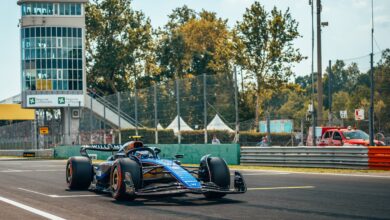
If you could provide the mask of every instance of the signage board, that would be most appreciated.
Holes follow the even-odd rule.
[[[35,152],[25,152],[27,151],[23,152],[23,157],[35,157]]]
[[[348,118],[347,111],[348,110],[341,110],[340,113],[340,118],[343,119],[347,119]]]
[[[49,134],[49,128],[45,126],[43,127],[41,127],[40,126],[39,131],[41,135],[45,135]]]
[[[27,107],[74,107],[83,106],[84,104],[84,96],[82,95],[66,94],[63,95],[59,94],[52,94],[48,95],[47,94],[43,95],[27,95],[26,104]]]
[[[355,120],[363,120],[365,119],[364,114],[364,109],[355,109]]]
[[[20,104],[0,104],[0,120],[35,120],[35,110],[33,109],[23,109]]]
[[[292,133],[293,131],[293,120],[287,119],[284,119],[280,120],[270,120],[270,132],[275,133]],[[264,133],[267,132],[267,121],[260,121],[260,132]]]

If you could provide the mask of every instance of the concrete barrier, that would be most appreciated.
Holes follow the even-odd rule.
[[[209,154],[213,156],[218,156],[224,158],[228,164],[233,165],[238,165],[240,162],[240,146],[237,144],[220,144],[216,145],[208,144],[167,144],[151,144],[146,146],[154,147],[158,147],[161,149],[160,158],[173,159],[176,154],[183,154],[184,158],[180,160],[184,163],[193,164],[198,164],[202,156]],[[81,146],[59,146],[54,149],[54,157],[57,158],[68,158],[68,157],[80,155],[80,150]],[[96,154],[98,159],[106,159],[112,152],[106,152],[89,150],[88,152],[92,154]]]

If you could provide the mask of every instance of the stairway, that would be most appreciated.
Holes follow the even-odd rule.
[[[117,107],[98,96],[95,96],[95,98],[93,98],[89,95],[85,95],[85,108],[89,109],[97,115],[102,118],[106,120],[110,123],[121,129],[134,129],[136,124],[134,119],[126,114],[125,112],[121,111],[120,112],[120,127],[119,124],[119,115]]]

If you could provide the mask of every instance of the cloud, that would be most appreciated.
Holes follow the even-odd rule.
[[[365,8],[369,6],[370,1],[366,0],[353,0],[352,2],[352,6],[356,8]]]
[[[382,28],[389,28],[390,26],[390,16],[386,15],[378,15],[380,16],[375,16],[374,19],[374,25],[377,26],[381,27]]]

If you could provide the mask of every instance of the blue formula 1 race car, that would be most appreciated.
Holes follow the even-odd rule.
[[[66,181],[70,189],[86,190],[89,189],[98,192],[102,192],[111,193],[112,197],[118,200],[132,200],[138,197],[182,194],[186,193],[203,194],[206,198],[213,199],[221,198],[228,194],[232,194],[245,193],[247,189],[242,174],[236,171],[234,174],[234,188],[230,189],[230,171],[224,159],[207,155],[201,158],[199,167],[192,167],[182,166],[178,158],[182,158],[183,155],[176,155],[176,160],[172,160],[162,159],[159,157],[160,149],[146,146],[137,139],[123,145],[118,149],[103,147],[82,147],[80,151],[82,156],[75,156],[68,159],[66,167]],[[104,162],[97,164],[93,164],[87,150],[110,151],[114,153]]]

